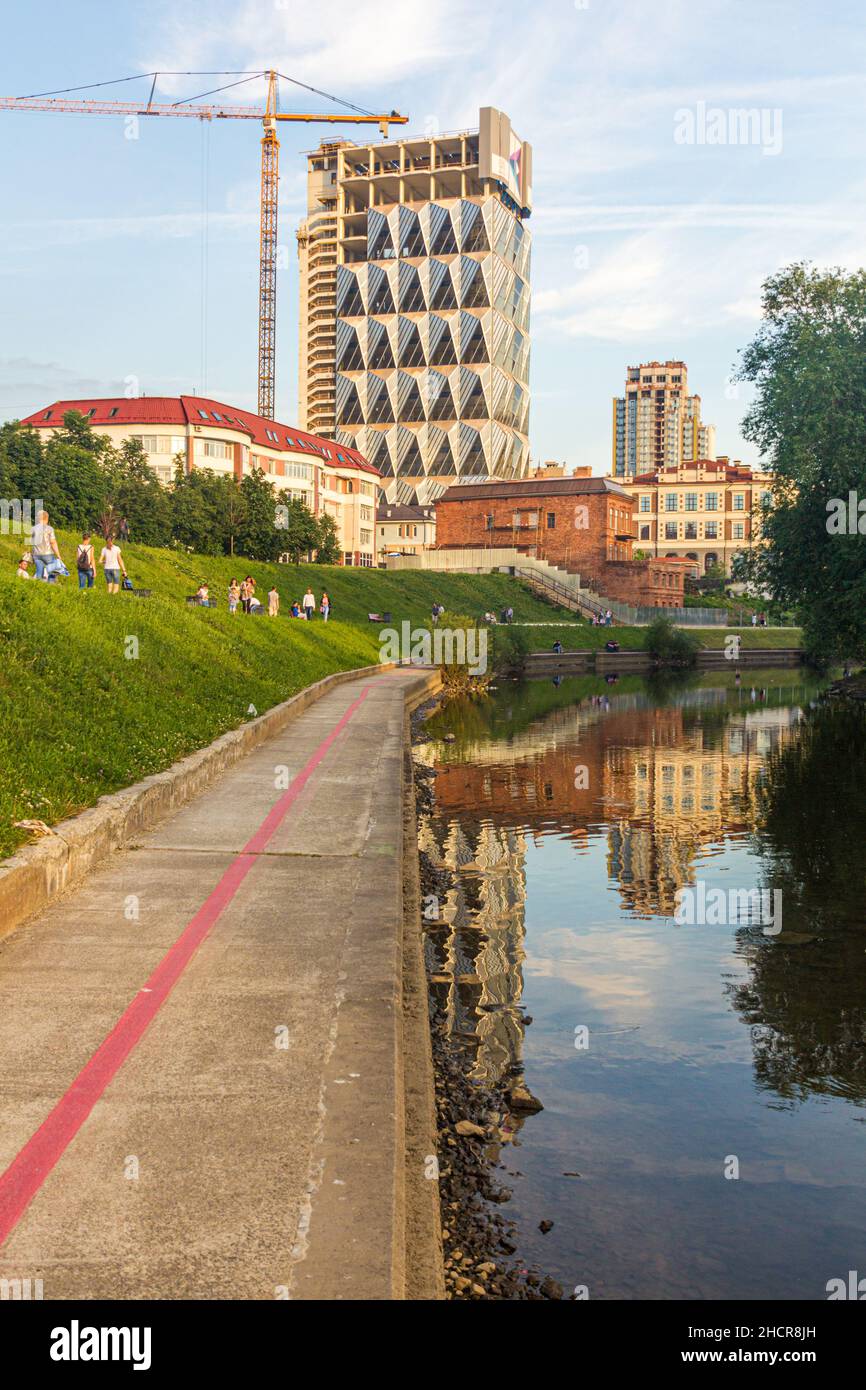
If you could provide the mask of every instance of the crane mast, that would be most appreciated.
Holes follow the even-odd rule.
[[[266,111],[261,148],[259,327],[258,346],[258,415],[268,419],[274,419],[275,402],[277,271],[278,188],[279,176],[279,142],[276,132],[276,74],[270,71]]]

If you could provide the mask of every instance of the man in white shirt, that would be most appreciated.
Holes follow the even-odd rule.
[[[308,588],[302,600],[302,605],[306,620],[311,621],[315,608],[315,598],[308,586]]]

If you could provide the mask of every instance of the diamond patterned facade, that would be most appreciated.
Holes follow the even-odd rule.
[[[367,211],[366,261],[336,267],[336,424],[338,441],[357,449],[381,471],[390,501],[423,495],[426,500],[458,477],[523,477],[528,465],[530,264],[530,238],[523,222],[495,197],[479,202],[463,199],[414,208],[400,204],[386,213],[372,208]]]

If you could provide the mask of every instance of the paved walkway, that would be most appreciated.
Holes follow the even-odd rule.
[[[0,944],[0,1278],[42,1278],[45,1299],[154,1298],[400,1297],[402,1114],[399,999],[402,861],[401,786],[404,695],[419,673],[392,672],[339,685],[171,818],[96,871],[84,885]]]

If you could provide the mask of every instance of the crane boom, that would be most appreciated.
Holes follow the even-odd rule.
[[[0,97],[0,110],[28,110],[72,114],[194,117],[203,120],[226,119],[247,119],[265,121],[268,112],[248,106],[189,105],[161,103],[139,103],[110,101]],[[317,113],[273,112],[270,118],[276,121],[305,122],[320,122],[344,124],[378,124],[382,134],[387,138],[389,124],[406,124],[408,117],[396,113],[371,115],[331,113]]]
[[[394,111],[387,114],[281,112],[277,110],[277,71],[261,74],[268,80],[265,110],[249,107],[186,103],[104,101],[58,97],[0,97],[0,110],[19,110],[89,115],[194,117],[201,120],[241,119],[261,121],[264,127],[261,161],[259,317],[258,359],[258,414],[273,420],[275,404],[276,286],[279,159],[278,122],[316,122],[348,124],[376,124],[387,140],[390,124],[405,124],[409,118]]]

